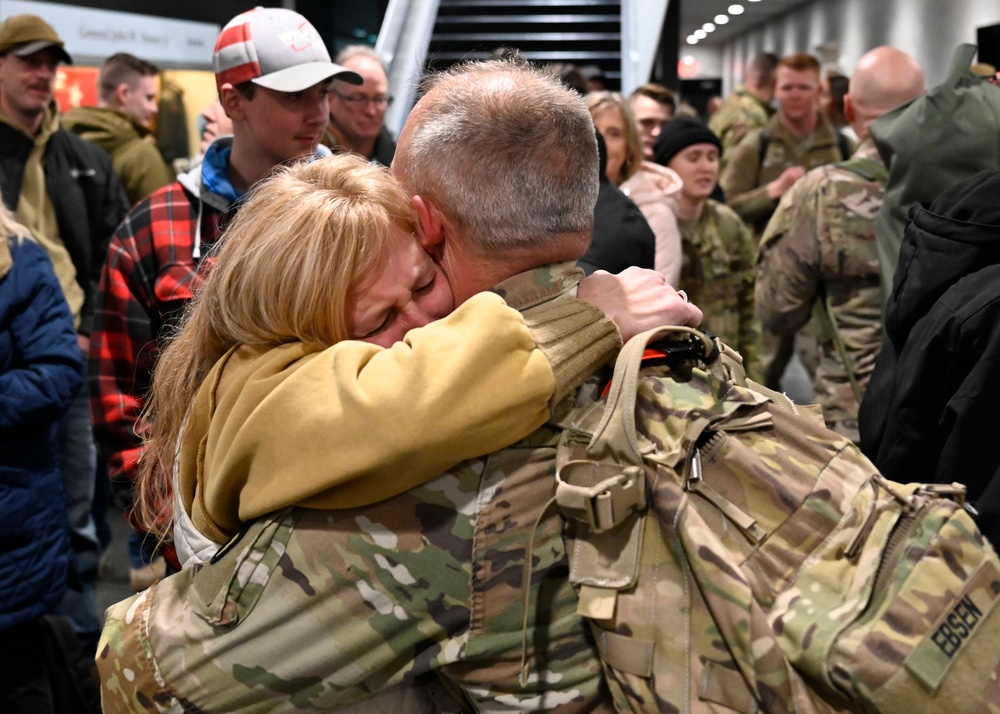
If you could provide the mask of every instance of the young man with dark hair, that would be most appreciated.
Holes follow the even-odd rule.
[[[360,85],[359,75],[333,63],[321,38],[304,16],[286,9],[259,8],[240,14],[224,27],[217,41],[213,60],[221,106],[233,122],[233,136],[220,137],[209,147],[201,164],[135,205],[112,238],[101,280],[93,342],[90,353],[90,374],[94,430],[101,453],[106,458],[113,491],[128,504],[141,450],[141,439],[134,430],[145,401],[164,328],[176,319],[203,279],[209,253],[248,188],[283,163],[315,155],[326,127],[333,78]],[[136,541],[133,550],[133,586],[141,590],[155,574],[144,569],[150,554],[141,552]]]
[[[127,53],[117,53],[105,61],[98,80],[99,102],[98,107],[80,107],[69,110],[63,117],[64,126],[108,152],[125,188],[130,202],[134,204],[174,180],[174,174],[168,166],[150,134],[150,129],[157,112],[157,78],[159,70],[155,65]]]
[[[676,110],[676,98],[674,92],[661,84],[653,83],[648,83],[634,90],[629,97],[629,104],[640,133],[642,140],[644,158],[648,161],[653,159],[653,147],[664,125],[673,118]]]
[[[727,152],[736,145],[752,130],[764,127],[774,112],[770,105],[775,92],[775,72],[780,58],[771,53],[761,53],[752,60],[745,72],[744,83],[728,96],[709,121],[709,127],[722,141],[722,168],[725,168]]]

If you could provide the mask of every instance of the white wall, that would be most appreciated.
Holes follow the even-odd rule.
[[[730,91],[741,81],[743,64],[761,51],[771,51],[781,56],[795,51],[807,51],[819,54],[819,46],[832,44],[837,47],[836,62],[842,72],[849,75],[859,57],[873,47],[888,44],[912,54],[924,67],[929,87],[939,84],[946,76],[954,50],[961,43],[976,43],[976,28],[1000,23],[1000,2],[996,0],[843,0],[815,0],[779,18],[772,19],[767,26],[738,37],[719,52],[725,93]]]
[[[700,45],[693,46],[682,42],[679,52],[681,58],[687,55],[691,55],[698,63],[699,69],[698,78],[717,78],[722,76],[724,66],[722,53],[716,49]]]

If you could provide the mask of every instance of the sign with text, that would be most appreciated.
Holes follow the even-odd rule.
[[[213,47],[221,28],[218,24],[187,21],[123,12],[96,9],[30,0],[0,0],[0,20],[13,15],[28,13],[40,16],[54,28],[65,43],[66,49],[73,58],[91,58],[100,61],[117,52],[127,52],[148,61],[168,67],[186,66],[207,68],[211,66]]]

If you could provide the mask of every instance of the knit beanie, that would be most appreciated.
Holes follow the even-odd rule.
[[[687,116],[681,115],[674,118],[664,125],[654,147],[653,161],[666,167],[674,156],[691,145],[705,143],[711,144],[717,147],[721,154],[722,146],[720,139],[704,123]]]

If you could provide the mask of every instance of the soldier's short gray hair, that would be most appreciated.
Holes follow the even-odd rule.
[[[583,99],[543,70],[507,60],[465,64],[430,79],[428,92],[411,119],[408,141],[399,143],[393,167],[409,192],[431,198],[465,239],[470,249],[485,255],[499,251],[534,249],[553,237],[592,232],[599,173],[595,131]]]

